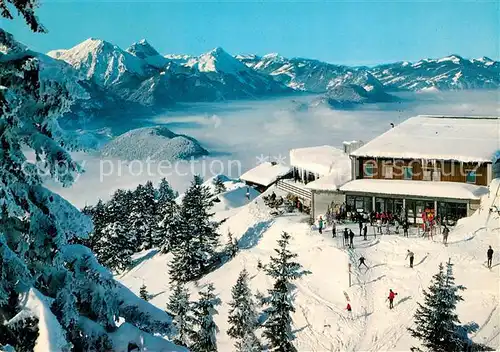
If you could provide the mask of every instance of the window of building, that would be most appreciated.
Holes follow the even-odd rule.
[[[383,174],[384,178],[388,179],[392,179],[393,177],[393,166],[391,165],[384,165],[383,168]]]
[[[423,180],[426,181],[431,181],[432,177],[432,170],[430,169],[423,169]]]
[[[372,162],[368,162],[364,164],[364,175],[367,177],[373,177],[374,175],[374,170],[375,166]]]
[[[438,216],[442,219],[446,218],[447,224],[451,225],[459,219],[467,216],[467,203],[439,202],[438,205]]]
[[[441,181],[441,170],[437,169],[434,169],[432,173],[432,181]]]
[[[409,180],[411,180],[413,177],[413,168],[410,166],[406,166],[404,167],[403,168],[403,175],[404,179]]]
[[[466,178],[466,182],[469,183],[476,183],[476,172],[475,170],[471,170],[467,172]]]

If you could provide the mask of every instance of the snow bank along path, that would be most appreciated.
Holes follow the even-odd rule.
[[[293,235],[291,250],[298,253],[301,264],[313,273],[296,281],[295,309],[293,321],[296,338],[295,345],[301,351],[403,351],[419,344],[406,331],[413,323],[413,315],[419,302],[423,302],[422,290],[428,286],[440,263],[451,259],[454,264],[456,282],[468,288],[463,294],[464,302],[459,303],[458,314],[463,323],[475,321],[481,328],[472,338],[495,348],[500,348],[499,295],[499,214],[489,211],[492,205],[500,206],[498,194],[499,181],[495,180],[490,188],[490,193],[482,199],[481,209],[471,217],[461,221],[451,233],[447,248],[442,244],[440,235],[432,240],[416,237],[404,238],[397,235],[370,236],[366,242],[356,235],[354,250],[344,250],[340,238],[333,239],[328,228],[321,236],[307,224],[307,217],[297,214],[288,214],[274,219],[260,197],[228,212],[226,205],[222,209],[229,217],[220,230],[223,235],[229,230],[239,239],[242,250],[234,259],[196,283],[191,284],[192,299],[196,299],[197,287],[212,281],[223,303],[216,318],[220,331],[217,338],[220,351],[234,351],[233,342],[227,335],[228,302],[231,298],[231,289],[243,267],[248,270],[252,289],[266,294],[272,283],[264,272],[257,270],[257,261],[267,264],[282,230]],[[137,293],[144,281],[153,297],[152,303],[164,310],[169,294],[167,265],[172,256],[156,254],[153,250],[137,266],[118,279]],[[488,270],[485,265],[488,244],[496,250],[492,270]],[[398,293],[393,310],[389,310],[386,298],[391,288]],[[405,259],[407,248],[415,252],[415,264],[412,270]],[[353,311],[350,318],[345,310],[346,302],[343,291],[349,294]],[[371,269],[357,268],[357,259],[362,255]],[[348,262],[353,263],[352,286],[348,286]],[[353,225],[353,231],[359,235],[358,225]],[[339,224],[337,231],[343,228]]]

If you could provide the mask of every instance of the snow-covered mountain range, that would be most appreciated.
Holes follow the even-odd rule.
[[[223,100],[256,98],[297,92],[324,93],[324,98],[334,109],[359,104],[397,100],[388,93],[397,91],[484,89],[498,89],[500,85],[500,62],[485,57],[478,59],[465,59],[457,55],[436,59],[424,59],[415,63],[400,62],[368,67],[352,67],[303,58],[286,58],[274,53],[264,56],[250,55],[233,56],[219,47],[199,56],[179,55],[162,55],[145,40],[133,44],[125,50],[104,40],[90,38],[70,49],[60,49],[51,51],[46,55],[70,65],[80,75],[91,98],[94,108],[118,105],[122,108],[132,106],[151,108],[164,108],[180,102],[218,101]]]
[[[278,80],[295,89],[313,92],[322,92],[340,85],[351,84],[358,84],[366,79],[366,74],[371,74],[374,78],[373,82],[389,90],[407,90],[414,91],[432,88],[443,90],[476,89],[497,89],[500,84],[500,62],[485,57],[478,59],[465,59],[457,55],[453,55],[438,59],[424,59],[414,63],[406,62],[399,62],[380,65],[372,67],[351,67],[327,63],[315,60],[299,58],[288,59],[276,54],[271,54],[260,57],[254,55],[246,56],[236,56],[239,60],[256,70],[273,76]]]

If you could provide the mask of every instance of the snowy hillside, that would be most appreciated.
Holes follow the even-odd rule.
[[[208,151],[203,148],[195,139],[184,135],[179,135],[174,133],[165,127],[146,127],[129,131],[117,137],[105,145],[101,150],[102,155],[106,157],[117,158],[124,160],[144,160],[148,159],[155,160],[170,160],[187,159],[193,157],[200,157],[208,154]]]
[[[293,236],[291,251],[298,253],[298,262],[313,273],[297,281],[294,302],[296,310],[292,318],[296,338],[294,345],[301,351],[406,351],[419,344],[406,331],[413,323],[413,315],[418,303],[423,301],[422,290],[428,287],[432,276],[437,272],[438,264],[450,258],[455,265],[456,282],[467,287],[463,294],[464,302],[458,304],[458,314],[463,323],[475,321],[480,329],[472,336],[473,340],[496,348],[500,347],[500,325],[497,318],[499,309],[499,256],[495,254],[492,271],[485,267],[487,245],[498,248],[500,214],[488,211],[492,205],[500,206],[499,179],[492,183],[489,194],[482,199],[481,209],[474,216],[462,220],[451,233],[447,248],[441,242],[441,235],[431,240],[422,238],[415,233],[408,238],[393,234],[374,237],[370,227],[368,242],[356,236],[354,250],[344,250],[340,238],[333,239],[329,230],[320,235],[307,224],[307,217],[298,214],[276,217],[270,216],[270,210],[259,197],[249,203],[242,201],[220,229],[222,234],[229,230],[238,238],[241,250],[235,258],[198,282],[199,287],[211,281],[223,303],[215,319],[221,331],[217,336],[219,351],[234,351],[233,342],[227,335],[228,302],[231,298],[231,288],[243,268],[249,270],[251,289],[265,293],[272,283],[262,270],[257,269],[257,262],[267,263],[282,231],[286,231]],[[153,253],[138,266],[118,279],[137,293],[143,280],[155,297],[151,302],[160,308],[165,307],[169,293],[167,265],[172,257]],[[398,293],[394,310],[388,310],[386,298],[390,288]],[[405,258],[407,248],[416,254],[414,269],[410,269]],[[349,295],[353,311],[352,318],[347,317],[344,291]],[[369,269],[356,268],[359,256],[366,257]],[[352,287],[348,285],[347,263],[353,263]],[[199,289],[193,284],[190,288],[193,294]],[[353,231],[357,232],[357,225],[352,225]]]

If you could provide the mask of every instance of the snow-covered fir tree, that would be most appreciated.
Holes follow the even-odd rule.
[[[109,223],[102,231],[98,247],[98,257],[101,264],[112,270],[122,271],[129,267],[131,263],[131,257],[134,253],[134,246],[135,244],[128,235],[130,231],[119,222],[115,221],[116,222]]]
[[[200,277],[207,272],[214,259],[215,250],[219,243],[219,235],[217,229],[220,224],[211,220],[213,214],[208,211],[213,204],[212,200],[212,195],[207,187],[202,184],[202,180],[199,176],[195,176],[191,185],[186,191],[182,200],[179,216],[179,223],[177,227],[177,231],[174,235],[178,244],[172,249],[174,257],[170,267],[170,275],[172,280],[184,282]]]
[[[159,224],[157,238],[159,243],[155,244],[160,247],[163,254],[169,252],[176,243],[174,236],[178,231],[177,228],[179,221],[179,206],[175,200],[179,195],[173,190],[167,180],[164,177],[160,182],[157,194],[157,223]]]
[[[466,288],[455,284],[453,275],[451,262],[448,262],[446,273],[442,264],[440,264],[438,273],[434,275],[429,289],[423,291],[424,297],[424,304],[418,303],[418,307],[414,315],[415,320],[414,327],[408,329],[412,336],[420,340],[422,344],[428,351],[439,352],[447,352],[462,351],[464,347],[462,338],[457,334],[460,321],[456,313],[456,307],[458,302],[463,300],[459,293]]]
[[[23,336],[12,345],[19,351],[30,350],[30,346],[24,345],[24,333],[43,323],[45,334],[36,338],[48,338],[51,342],[50,349],[56,351],[67,351],[98,350],[107,344],[109,334],[117,332],[116,317],[128,318],[119,310],[124,298],[110,272],[100,265],[91,251],[80,243],[92,230],[91,219],[62,198],[44,187],[38,168],[42,168],[56,181],[67,187],[74,181],[74,176],[82,169],[72,159],[67,149],[77,149],[75,144],[58,125],[57,118],[69,110],[73,98],[84,92],[79,85],[65,75],[53,76],[50,71],[41,70],[40,57],[15,41],[12,35],[0,29],[0,143],[0,206],[3,210],[0,232],[0,309],[1,320],[0,346],[5,345],[9,336]],[[12,2],[33,28],[42,28],[35,24],[33,0]],[[26,149],[34,152],[36,165],[25,158]],[[25,306],[28,300],[45,308],[32,310]],[[0,15],[9,16],[2,1]]]
[[[198,301],[193,303],[193,314],[192,318],[194,327],[194,330],[191,335],[191,342],[190,349],[195,352],[216,352],[217,350],[216,336],[218,329],[212,317],[218,313],[215,307],[221,304],[221,300],[214,295],[214,286],[210,284],[199,292],[200,297]]]
[[[218,176],[217,176],[213,179],[213,183],[215,188],[215,194],[220,194],[224,192],[226,192],[226,187],[220,175]]]
[[[146,301],[150,300],[149,299],[149,294],[147,290],[147,286],[143,283],[140,288],[140,290],[139,294],[142,299]]]
[[[239,275],[236,283],[232,289],[232,299],[229,304],[230,308],[229,313],[228,322],[230,326],[228,330],[228,335],[237,340],[235,345],[239,350],[243,350],[243,347],[250,343],[259,343],[255,335],[255,330],[258,324],[256,307],[253,295],[248,284],[249,279],[247,270],[243,269]]]
[[[292,352],[297,350],[292,343],[293,338],[291,326],[292,321],[291,314],[294,310],[291,294],[291,281],[298,279],[303,273],[301,265],[293,260],[298,254],[291,253],[288,248],[291,236],[287,233],[283,232],[281,237],[278,241],[278,247],[275,251],[277,255],[271,258],[270,262],[266,267],[266,273],[274,279],[274,284],[272,289],[268,290],[270,297],[268,302],[268,306],[265,311],[268,317],[264,325],[264,330],[263,334],[269,342],[268,347],[270,351],[283,351]]]
[[[242,340],[237,342],[235,347],[237,352],[259,352],[263,351],[261,344],[254,332],[245,334]]]
[[[228,231],[228,238],[224,251],[228,258],[234,258],[238,252],[239,250],[239,244],[237,239],[233,237],[232,233]]]
[[[172,315],[177,334],[174,340],[175,343],[184,346],[188,346],[190,342],[189,337],[192,332],[190,312],[191,312],[191,304],[189,300],[189,292],[182,282],[174,282],[172,286],[172,291],[167,304],[167,312]]]
[[[151,181],[149,181],[144,185],[139,185],[133,193],[133,197],[129,220],[130,228],[135,236],[137,241],[137,250],[148,249],[152,248],[158,240],[157,235],[158,227],[156,213],[156,191]]]
[[[95,252],[97,248],[98,244],[103,232],[103,229],[106,227],[109,220],[107,217],[108,214],[105,203],[99,199],[98,203],[94,206],[87,206],[82,209],[82,213],[89,216],[91,218],[94,225],[93,230],[89,235],[88,238],[83,241],[83,245],[84,244]]]

